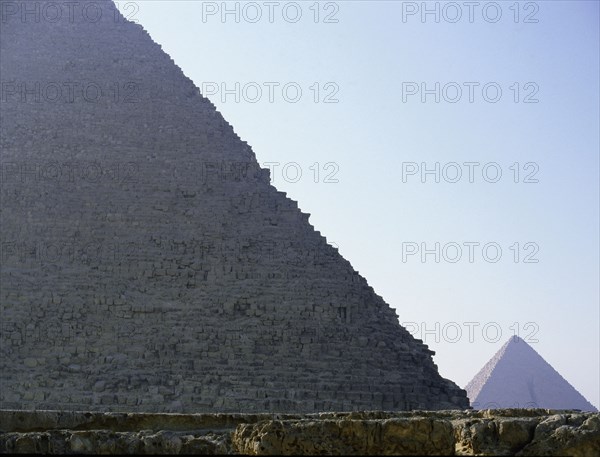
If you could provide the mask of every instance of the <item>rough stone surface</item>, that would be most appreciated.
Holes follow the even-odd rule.
[[[0,408],[167,412],[302,412],[373,409],[399,410],[468,408],[466,392],[439,375],[429,348],[399,325],[395,312],[308,221],[309,216],[270,183],[268,170],[261,169],[252,150],[141,26],[125,21],[110,0],[71,4],[73,15],[62,2],[11,1],[0,26],[0,57],[2,92],[0,103],[0,243],[1,251],[0,278]],[[85,437],[78,436],[70,443],[76,447],[87,446]],[[56,8],[63,6],[63,16],[56,20]]]
[[[366,412],[328,413],[300,415],[286,414],[180,414],[112,413],[37,411],[0,411],[0,453],[40,452],[58,454],[88,453],[93,454],[188,454],[309,455],[533,455],[594,457],[600,454],[600,414],[575,411],[529,410],[508,410],[462,411]]]
[[[476,409],[505,408],[513,407],[521,408],[578,409],[584,411],[598,411],[595,407],[589,402],[527,343],[521,338],[514,336],[507,341],[470,382],[466,386],[467,393],[471,401],[471,406]]]
[[[245,424],[238,427],[233,435],[234,449],[244,454],[256,455],[303,454],[311,455],[328,454],[364,454],[371,455],[392,454],[397,455],[452,454],[454,449],[453,428],[451,422],[444,419],[422,418],[354,419],[343,418],[335,419],[320,419],[263,421],[257,424]]]

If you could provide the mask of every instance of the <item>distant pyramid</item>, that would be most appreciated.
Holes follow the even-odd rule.
[[[1,196],[0,205],[0,408],[191,412],[373,410],[468,408],[466,392],[440,376],[429,348],[399,325],[396,313],[308,221],[309,216],[270,183],[269,172],[259,167],[255,154],[143,28],[124,19],[110,0],[68,5],[59,1],[0,1],[0,74],[1,78],[0,121]]]
[[[512,336],[466,386],[468,396],[474,409],[491,409],[515,407],[522,408],[576,409],[586,411],[596,411],[595,407],[590,403],[528,344],[517,336]]]

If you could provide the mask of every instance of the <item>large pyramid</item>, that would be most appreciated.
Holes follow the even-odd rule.
[[[309,222],[309,215],[270,184],[268,171],[261,169],[250,146],[239,138],[215,108],[140,26],[126,21],[109,0],[90,2],[12,2],[0,19],[0,72],[3,93],[0,105],[1,191],[1,246],[0,293],[1,311],[0,408],[136,411],[287,411],[440,409],[469,407],[465,392],[439,375],[430,350],[400,326],[395,313]]]
[[[586,411],[596,411],[595,407],[590,403],[567,381],[528,344],[521,338],[513,335],[500,349],[469,383],[466,388],[473,409],[491,409],[516,407],[521,408],[575,409]]]

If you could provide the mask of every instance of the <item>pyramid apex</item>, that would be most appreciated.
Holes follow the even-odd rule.
[[[517,335],[512,335],[511,338],[510,336],[505,344],[506,345],[510,344],[514,344],[523,343],[529,345],[526,341]]]
[[[508,347],[509,346],[518,346],[518,345],[531,347],[531,345],[526,341],[522,338],[517,335],[511,335],[513,336],[509,337],[504,346]]]

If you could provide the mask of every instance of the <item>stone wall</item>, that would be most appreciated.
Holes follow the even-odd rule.
[[[28,8],[29,14],[5,16],[0,31],[1,98],[0,103],[0,408],[160,412],[310,412],[331,410],[468,408],[465,391],[440,376],[432,359],[433,352],[399,325],[395,312],[309,222],[309,215],[270,184],[268,171],[260,169],[254,153],[144,29],[123,19],[109,0],[92,2],[102,10],[101,19],[90,23],[77,14],[53,22],[37,17],[34,9],[57,2],[10,2],[13,7]],[[57,87],[64,92],[55,100]]]
[[[547,455],[594,457],[600,453],[600,414],[575,411],[523,410],[511,410],[412,412],[403,413],[379,412],[329,413],[303,415],[243,414],[193,415],[171,414],[135,414],[38,411],[0,411],[0,453],[41,452],[55,454],[89,453],[96,454],[183,454],[320,455]]]

